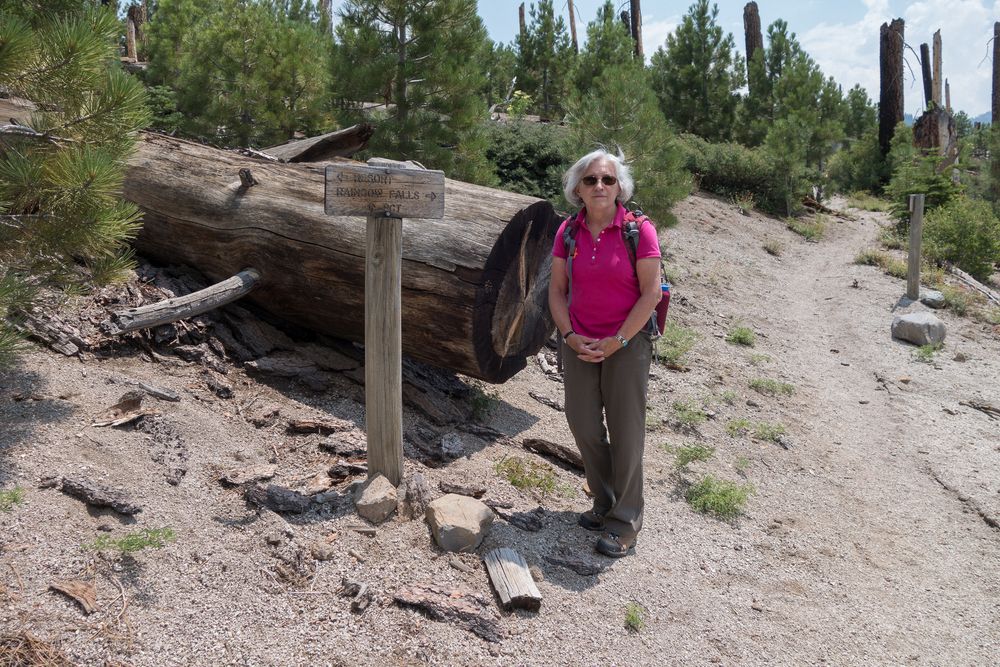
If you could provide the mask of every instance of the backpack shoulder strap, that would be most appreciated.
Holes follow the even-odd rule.
[[[567,254],[566,262],[567,266],[568,286],[567,293],[567,306],[571,305],[572,301],[572,282],[573,274],[572,265],[576,247],[575,235],[577,226],[576,221],[576,215],[571,215],[566,221],[563,231],[563,240]]]

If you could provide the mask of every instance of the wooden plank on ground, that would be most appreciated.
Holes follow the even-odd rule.
[[[519,553],[509,548],[498,548],[487,553],[484,560],[491,581],[500,599],[503,609],[522,608],[535,611],[540,608],[542,597],[532,577],[525,560]]]

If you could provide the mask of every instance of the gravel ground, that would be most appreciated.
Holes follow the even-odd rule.
[[[422,473],[436,495],[439,481],[486,486],[486,499],[513,505],[511,511],[545,510],[542,530],[529,533],[498,519],[478,553],[455,556],[437,550],[423,521],[393,517],[369,537],[350,528],[360,523],[349,502],[332,500],[301,516],[249,507],[238,490],[218,483],[221,472],[267,464],[278,467],[272,483],[297,488],[338,458],[319,447],[322,435],[291,435],[283,428],[291,417],[363,420],[362,391],[347,378],[318,393],[296,382],[249,375],[235,363],[226,368],[233,398],[219,398],[206,385],[204,367],[168,357],[157,363],[129,348],[107,358],[70,359],[36,347],[28,350],[17,367],[0,374],[0,489],[24,488],[25,499],[0,518],[0,636],[28,633],[58,648],[76,665],[514,665],[833,664],[996,665],[1000,640],[1000,454],[995,420],[963,403],[976,399],[999,405],[998,329],[944,311],[948,342],[930,364],[917,362],[910,346],[890,340],[889,325],[906,285],[852,259],[875,240],[882,218],[854,210],[855,221],[827,220],[824,238],[809,244],[771,217],[741,215],[719,199],[695,194],[676,207],[680,225],[662,235],[669,266],[677,277],[670,318],[699,335],[681,370],[655,365],[651,382],[646,464],[647,512],[636,555],[614,562],[592,553],[594,536],[575,526],[576,513],[588,507],[579,473],[555,466],[556,493],[517,490],[495,472],[495,462],[512,455],[544,463],[515,444],[531,436],[571,445],[563,414],[535,400],[528,392],[562,401],[562,385],[534,363],[503,386],[485,388],[494,408],[485,423],[512,439],[481,438],[454,424],[455,444],[445,464],[428,468],[408,446],[407,474]],[[486,600],[503,636],[500,642],[486,642],[454,622],[440,622],[392,603],[395,590],[417,582],[470,591]],[[500,612],[479,559],[498,545],[513,547],[540,571],[541,611]],[[693,511],[682,497],[688,485],[707,474],[754,486],[742,516],[725,522]],[[134,519],[91,507],[41,483],[51,475],[80,476],[124,491],[144,508]],[[150,383],[181,394],[179,403],[145,399],[159,413],[118,428],[90,428],[91,420],[132,387],[130,380]],[[115,558],[81,548],[101,536],[170,525],[178,538],[165,546]],[[49,584],[73,578],[96,583],[98,610],[88,615]],[[785,426],[787,434],[780,444],[726,431],[734,418]],[[368,583],[375,597],[365,613],[355,614],[340,590],[344,577]],[[695,442],[716,448],[713,457],[677,473],[671,449]],[[559,554],[575,555],[603,567],[597,575],[583,576],[545,560]],[[677,402],[708,406],[708,420],[688,429],[676,421]],[[760,377],[791,384],[789,396],[763,396],[748,387]],[[739,324],[757,334],[752,350],[725,342],[725,334]],[[643,627],[636,633],[625,628],[626,607],[638,604]],[[429,428],[423,415],[406,410],[407,434]],[[312,558],[317,540],[328,547],[325,561]],[[777,257],[762,249],[768,243],[781,245]]]

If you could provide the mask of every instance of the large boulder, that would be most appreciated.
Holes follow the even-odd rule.
[[[916,312],[894,317],[891,327],[892,337],[909,342],[919,346],[931,344],[936,345],[944,341],[946,333],[945,324],[933,314],[925,312]]]
[[[369,480],[356,491],[355,507],[359,515],[371,522],[376,524],[380,523],[390,516],[397,508],[398,502],[397,489],[381,474]]]
[[[494,519],[493,511],[479,500],[458,494],[448,494],[433,501],[427,506],[426,519],[430,527],[435,541],[443,550],[455,552],[470,552],[475,550],[481,543]]]

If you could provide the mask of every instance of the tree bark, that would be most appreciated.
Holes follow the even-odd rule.
[[[574,9],[573,0],[568,0],[568,6],[570,26],[572,43],[575,53],[579,53],[579,49],[578,42]]]
[[[921,67],[924,95],[925,109],[929,110],[932,108],[933,96],[933,82],[931,70],[930,53],[928,44],[924,43],[920,45]]]
[[[123,195],[144,209],[144,225],[134,245],[141,254],[157,261],[188,264],[217,282],[251,265],[261,273],[260,286],[246,298],[284,319],[320,332],[355,341],[364,340],[365,218],[324,215],[324,175],[322,165],[274,163],[157,134],[143,134],[127,169]],[[504,382],[526,365],[526,358],[538,352],[553,327],[546,300],[553,239],[560,220],[550,202],[446,179],[444,220],[404,220],[401,311],[403,353],[413,358],[492,382]],[[241,168],[251,168],[258,185],[242,189],[237,173]]]
[[[132,51],[129,55],[135,58],[137,62],[145,62],[147,53],[147,48],[146,23],[148,19],[148,15],[146,2],[135,4],[128,6],[127,17],[133,27],[129,31],[129,35]]]
[[[903,120],[904,114],[903,70],[904,22],[901,18],[880,26],[880,91],[879,114],[879,142],[881,154],[887,156],[896,125]]]
[[[314,162],[327,161],[335,157],[348,157],[365,148],[374,131],[374,127],[366,123],[357,125],[314,137],[291,141],[275,146],[263,149],[261,151],[284,162]]]
[[[635,44],[635,54],[639,63],[644,63],[644,55],[642,39],[642,22],[640,0],[631,0],[631,31]]]
[[[526,3],[522,2],[519,7],[519,35],[523,41],[526,37],[526,32],[525,8],[525,4]]]
[[[992,109],[991,120],[994,130],[1000,126],[1000,93],[1000,22],[995,22],[994,26],[993,47],[992,98]]]
[[[932,43],[933,62],[932,81],[932,100],[937,108],[942,106],[942,43],[940,29],[933,34]]]
[[[747,70],[748,82],[750,79],[750,63],[754,55],[757,50],[763,49],[763,41],[758,6],[756,2],[751,1],[746,4],[744,8],[744,21],[746,52]]]

